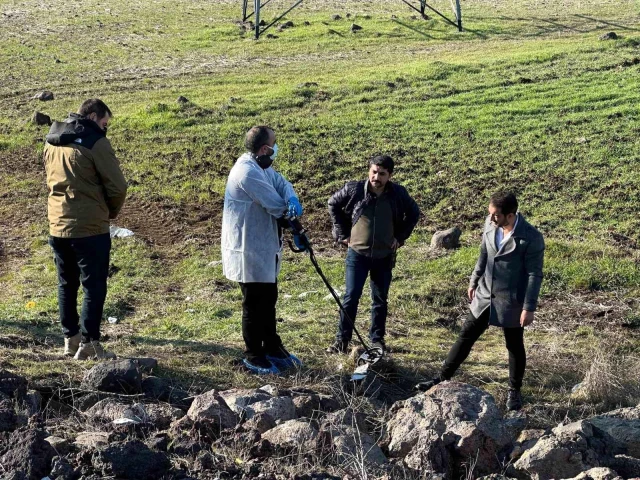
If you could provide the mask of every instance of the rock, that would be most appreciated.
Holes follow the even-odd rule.
[[[189,393],[173,385],[170,380],[153,376],[148,376],[142,382],[142,391],[145,395],[148,398],[172,404],[182,408],[189,408],[193,400],[190,396]]]
[[[599,37],[600,40],[616,40],[619,38],[617,34],[616,33],[612,31],[604,34]]]
[[[350,30],[353,34],[354,33],[358,31],[360,31],[364,28],[360,26],[354,23],[353,23],[350,28]]]
[[[640,478],[640,459],[626,455],[615,455],[614,459],[610,462],[608,462],[610,467],[620,474],[624,478],[628,479],[633,478]]]
[[[268,39],[278,39],[279,37],[273,34],[267,34],[266,37]]]
[[[131,405],[114,398],[107,398],[97,402],[97,403],[84,412],[85,416],[92,422],[105,423],[111,422],[118,418],[124,417],[127,410],[131,408]],[[139,416],[146,417],[146,412],[136,412]],[[135,413],[129,412],[130,417],[133,418]]]
[[[280,25],[279,28],[282,30],[295,27],[294,26],[294,22],[292,21],[287,21]]]
[[[46,435],[44,431],[27,428],[14,431],[9,438],[8,444],[10,448],[0,459],[0,464],[5,472],[12,472],[10,471],[22,472],[27,478],[31,479],[35,478],[40,479],[46,476],[50,472],[52,459],[55,455],[55,451],[45,439]]]
[[[82,448],[86,448],[92,450],[101,448],[109,445],[111,437],[111,434],[106,432],[82,432],[77,435],[75,441],[75,445]]]
[[[331,449],[336,458],[337,463],[342,466],[350,466],[354,463],[358,464],[363,463],[367,466],[373,465],[378,466],[387,463],[387,459],[382,451],[373,438],[359,429],[344,425],[333,426],[328,432],[331,442]]]
[[[509,477],[503,476],[505,475],[495,474],[491,474],[491,475],[480,477],[476,480],[510,480]]]
[[[51,117],[43,113],[36,111],[35,111],[31,119],[33,124],[40,126],[47,125],[51,125],[52,123]]]
[[[171,424],[168,430],[168,433],[171,438],[176,438],[188,432],[190,433],[194,428],[194,422],[187,416],[186,416],[171,423]]]
[[[190,103],[190,101],[185,97],[181,95],[176,99],[176,103],[177,103],[180,105],[186,105]]]
[[[14,399],[21,399],[27,394],[27,380],[23,377],[4,370],[0,369],[0,393],[3,393]]]
[[[166,456],[162,453],[152,451],[143,443],[137,440],[132,441],[115,443],[104,449],[95,452],[92,458],[92,464],[94,469],[106,476],[113,476],[125,479],[140,480],[155,480],[166,474],[171,467],[171,464]]]
[[[101,363],[97,364],[85,374],[82,384],[82,388],[115,393],[134,394],[141,393],[142,389],[142,378],[141,371],[138,364],[134,360],[128,359],[124,359]]]
[[[293,400],[295,411],[297,417],[306,417],[311,418],[318,414],[318,412],[320,409],[320,397],[316,394],[311,394],[309,395],[304,395],[294,396]]]
[[[170,439],[169,440],[169,435],[165,432],[156,432],[149,437],[146,441],[146,445],[152,450],[166,452],[168,448]]]
[[[609,480],[620,479],[619,475],[614,471],[608,468],[604,467],[597,467],[581,473],[577,476],[569,480]]]
[[[267,413],[257,413],[250,419],[245,422],[244,427],[250,429],[255,429],[261,434],[275,427],[276,425],[275,420]]]
[[[42,396],[39,391],[33,390],[29,390],[24,398],[23,403],[29,417],[37,414],[41,412],[42,408]]]
[[[460,247],[460,243],[459,241],[462,231],[457,227],[453,227],[449,229],[442,231],[436,231],[433,236],[431,242],[430,247],[433,249],[454,249]]]
[[[76,480],[79,476],[71,465],[65,457],[55,456],[52,461],[52,468],[50,474],[50,476],[56,480]]]
[[[512,441],[515,441],[523,430],[526,428],[528,420],[526,414],[522,411],[511,411],[506,413],[504,419],[505,427]]]
[[[272,395],[266,391],[259,389],[256,390],[252,389],[229,389],[231,390],[221,391],[220,395],[232,411],[239,415],[243,414],[248,406],[258,402],[271,399]]]
[[[332,396],[321,394],[319,395],[320,401],[320,407],[321,411],[326,412],[333,412],[340,409],[341,405],[338,400],[337,400]]]
[[[523,430],[515,441],[513,449],[509,455],[512,461],[517,460],[522,454],[525,451],[532,448],[537,442],[541,438],[545,435],[545,430],[539,429]]]
[[[589,422],[583,420],[567,425],[556,427],[550,435],[546,435],[539,439],[533,447],[525,451],[514,465],[515,470],[522,474],[530,475],[533,480],[545,480],[553,478],[572,478],[589,469],[600,466],[619,452],[620,445],[609,435],[605,432],[593,427]]]
[[[70,447],[69,442],[65,439],[60,437],[54,436],[45,437],[45,441],[49,443],[54,450],[56,451],[57,455],[64,455],[68,453]]]
[[[12,401],[7,399],[0,401],[0,432],[7,432],[12,431],[16,428],[18,423],[18,419],[15,410],[14,410]]]
[[[264,433],[261,438],[269,441],[276,448],[286,452],[297,451],[295,452],[305,453],[315,449],[315,440],[318,435],[318,431],[310,422],[301,420],[289,420]]]
[[[624,408],[616,410],[588,419],[589,423],[597,428],[606,432],[625,446],[628,455],[638,458],[640,458],[640,406],[630,408]]]
[[[457,464],[476,458],[475,474],[490,474],[500,467],[499,454],[511,441],[505,427],[502,416],[492,396],[473,386],[458,382],[447,381],[439,384],[427,392],[394,404],[390,411],[391,418],[387,424],[388,436],[388,449],[390,456],[404,459],[405,463],[418,470],[430,468],[429,462],[447,455],[443,447],[451,448]]]
[[[132,358],[131,360],[137,362],[141,371],[147,373],[152,373],[158,366],[158,362],[156,359],[148,357],[141,357],[139,358]]]
[[[188,418],[196,422],[205,422],[222,430],[229,428],[233,428],[238,422],[238,416],[228,406],[216,390],[211,390],[194,398],[193,402],[187,413]]]
[[[182,435],[173,439],[168,446],[168,451],[181,457],[194,455],[203,450],[204,450],[210,447],[206,444],[188,435]]]
[[[54,95],[53,92],[45,90],[35,95],[34,95],[33,99],[43,101],[50,101],[54,99]]]
[[[82,412],[87,410],[104,398],[99,392],[93,392],[79,397],[74,401],[74,408]]]
[[[175,421],[185,417],[186,413],[181,409],[170,406],[169,404],[147,404],[146,409],[150,423],[152,423],[158,430],[165,430]]]
[[[246,417],[250,419],[255,415],[261,413],[269,414],[276,422],[292,420],[297,418],[295,407],[292,397],[272,397],[272,398],[254,403],[246,407],[245,412]]]
[[[341,15],[335,14],[331,16],[331,18],[333,21],[337,21],[342,19]]]
[[[255,442],[252,446],[249,451],[249,457],[252,459],[259,459],[270,458],[276,453],[272,444],[268,440],[264,439],[260,439],[259,441]]]
[[[193,472],[206,472],[214,470],[216,467],[217,462],[216,459],[212,453],[207,451],[202,451],[198,453],[192,468]]]
[[[323,418],[321,425],[321,429],[330,429],[339,426],[344,426],[353,427],[362,432],[367,432],[366,419],[366,415],[361,412],[356,412],[351,408],[347,408],[328,414]]]

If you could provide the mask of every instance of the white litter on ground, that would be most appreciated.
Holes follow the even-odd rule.
[[[119,321],[117,317],[108,317],[108,323],[113,324],[117,324]]]
[[[133,236],[134,234],[132,231],[125,228],[113,226],[110,226],[110,237],[113,238],[123,238]]]

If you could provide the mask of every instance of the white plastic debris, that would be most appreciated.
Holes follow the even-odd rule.
[[[135,425],[141,423],[140,421],[137,421],[131,418],[120,418],[113,420],[113,424],[117,426],[124,425]]]
[[[185,313],[195,313],[195,309],[187,309],[186,308]]]
[[[575,393],[580,390],[580,389],[582,386],[582,382],[580,382],[572,387],[571,393]]]
[[[207,264],[208,269],[209,268],[213,268],[217,266],[222,264],[222,261],[220,260],[216,260],[218,261],[213,261]]]
[[[288,299],[292,298],[292,295],[288,294],[284,294],[283,297],[284,299]]]
[[[310,291],[304,292],[298,295],[299,296],[297,297],[302,299],[307,297],[313,294],[320,293],[316,290],[312,290],[314,291]]]
[[[368,373],[368,371],[370,364],[368,363],[364,363],[364,364],[356,368],[353,373],[351,377],[352,382],[353,381],[361,381],[365,379]]]
[[[110,237],[113,238],[123,238],[133,236],[134,234],[132,231],[125,228],[113,226],[110,226]]]
[[[193,297],[187,296],[185,299],[186,302],[191,302],[192,298]]]
[[[108,317],[108,323],[113,324],[117,324],[119,321],[117,317]]]

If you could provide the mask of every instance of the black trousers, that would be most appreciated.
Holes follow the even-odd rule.
[[[243,296],[242,309],[242,332],[246,347],[245,354],[249,361],[258,358],[264,358],[265,355],[277,353],[282,346],[282,342],[276,331],[276,304],[278,296],[277,283],[239,283]]]
[[[69,238],[49,237],[49,244],[52,248],[58,277],[58,293],[59,313],[63,332],[66,337],[71,337],[81,332],[83,342],[100,339],[100,327],[107,290],[107,282],[111,244],[111,236],[107,233],[99,235],[81,238]],[[77,311],[77,296],[80,285],[82,285],[84,295],[80,317]]]
[[[470,311],[456,341],[450,350],[440,375],[442,379],[449,380],[468,356],[474,344],[489,326],[489,309],[487,309],[476,319]],[[509,355],[509,381],[511,389],[520,390],[522,383],[526,366],[526,354],[523,341],[524,327],[503,328],[506,345]]]

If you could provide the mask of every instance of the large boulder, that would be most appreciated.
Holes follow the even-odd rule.
[[[458,382],[443,382],[427,392],[415,396],[406,400],[394,403],[390,411],[390,419],[387,424],[387,447],[390,456],[404,459],[405,464],[416,470],[431,471],[434,459],[441,463],[446,463],[447,450],[451,451],[455,469],[471,458],[476,460],[475,473],[480,474],[490,474],[499,469],[501,454],[510,441],[502,416],[491,395],[473,386]]]
[[[263,434],[262,438],[269,441],[275,448],[285,452],[307,453],[315,450],[316,446],[316,439],[318,436],[318,430],[311,422],[307,421],[294,419],[285,422],[271,429]]]
[[[235,427],[239,420],[238,415],[231,410],[224,400],[216,390],[211,390],[194,398],[193,402],[187,413],[188,418],[195,422],[204,422],[220,430]]]
[[[163,453],[153,451],[140,441],[132,441],[115,443],[104,449],[95,452],[92,457],[92,464],[95,470],[106,476],[114,476],[118,478],[136,480],[155,480],[166,474],[171,467],[171,463]]]
[[[599,416],[593,417],[587,421],[595,427],[606,432],[625,446],[627,454],[633,457],[640,458],[640,405],[632,408],[624,408],[612,411]]]
[[[10,447],[8,451],[0,458],[0,464],[5,472],[20,472],[28,479],[35,479],[39,480],[48,475],[51,469],[51,462],[56,453],[49,443],[45,439],[47,436],[44,431],[32,429],[20,429],[15,431],[10,435],[8,443]]]
[[[592,468],[605,466],[611,462],[615,454],[620,453],[621,447],[610,435],[594,427],[587,421],[582,420],[571,424],[558,427],[552,430],[552,433],[539,439],[533,447],[525,451],[513,466],[520,475],[527,475],[534,480],[546,480],[556,478],[572,478]]]
[[[462,231],[458,227],[454,227],[447,230],[441,231],[436,231],[433,236],[431,242],[430,247],[433,249],[453,249],[457,248],[461,245],[459,241]]]
[[[294,396],[292,400],[294,404],[296,416],[299,417],[304,417],[311,418],[316,416],[320,410],[320,399],[319,395],[315,394],[307,394],[301,395]]]
[[[142,375],[138,364],[134,360],[128,359],[124,359],[101,363],[97,364],[85,374],[81,387],[91,390],[97,390],[107,392],[129,394],[137,394],[142,392]]]

